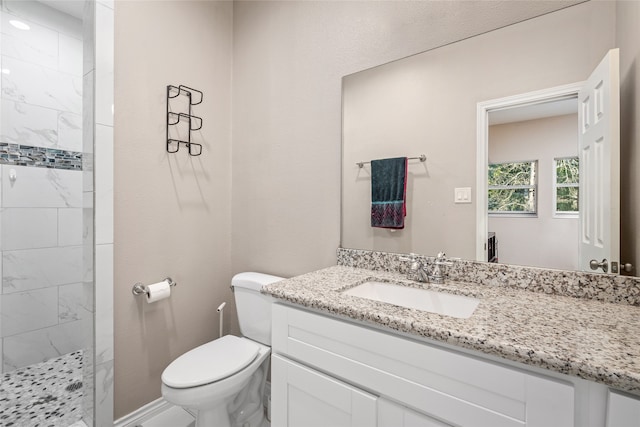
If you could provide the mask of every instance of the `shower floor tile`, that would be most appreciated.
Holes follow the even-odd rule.
[[[77,351],[42,363],[36,364],[4,374],[0,377],[0,425],[4,427],[67,427],[81,420],[82,413],[81,408],[83,391],[82,386],[82,351]]]

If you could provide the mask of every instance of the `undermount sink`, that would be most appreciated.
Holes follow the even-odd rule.
[[[463,319],[470,317],[478,306],[480,300],[472,297],[457,295],[449,293],[403,286],[385,282],[373,281],[368,281],[342,292],[343,294],[387,303],[407,308],[411,308],[420,310]]]

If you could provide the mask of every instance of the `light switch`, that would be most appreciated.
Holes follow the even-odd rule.
[[[471,188],[469,187],[463,187],[461,188],[455,188],[454,191],[454,201],[456,204],[461,203],[471,203]]]

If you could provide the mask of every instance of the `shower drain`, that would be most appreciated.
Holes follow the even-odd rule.
[[[80,381],[68,385],[65,389],[65,390],[69,392],[73,392],[79,390],[81,387],[82,389],[83,383]]]

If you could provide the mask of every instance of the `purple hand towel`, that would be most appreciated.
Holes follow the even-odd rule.
[[[377,160],[371,161],[372,180],[372,184],[371,226],[383,228],[400,229],[404,228],[404,219],[406,215],[406,192],[407,170],[407,157],[394,158]]]

